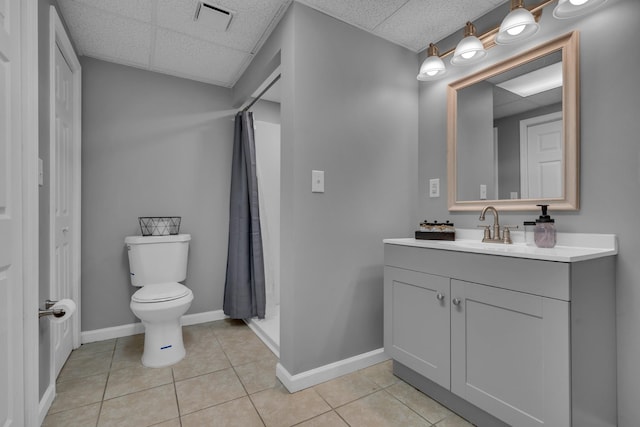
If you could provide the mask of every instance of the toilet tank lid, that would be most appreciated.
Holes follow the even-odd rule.
[[[153,236],[129,236],[125,237],[125,244],[147,244],[156,243],[179,242],[183,242],[192,240],[190,234],[179,234],[175,235]]]

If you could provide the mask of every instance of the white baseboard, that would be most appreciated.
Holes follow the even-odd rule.
[[[369,352],[303,372],[292,376],[280,363],[277,364],[276,371],[276,376],[283,384],[289,392],[293,393],[356,371],[390,359],[382,348]]]
[[[223,310],[214,310],[216,311],[211,311],[192,314],[189,314],[182,316],[182,325],[186,326],[204,323],[215,321],[222,320],[228,317],[228,316],[224,314]]]
[[[81,341],[83,344],[139,334],[144,332],[144,325],[139,322],[135,323],[100,329],[89,331],[83,331],[81,334]],[[187,326],[214,321],[221,320],[227,317],[221,309],[213,311],[190,314],[182,316],[182,325]]]
[[[39,403],[38,412],[39,410],[38,417],[38,425],[42,425],[47,414],[54,400],[55,396],[55,384],[50,384],[47,388],[42,398]]]

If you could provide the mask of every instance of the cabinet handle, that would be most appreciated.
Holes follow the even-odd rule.
[[[458,298],[454,298],[453,297],[452,302],[455,306],[459,306],[461,302],[462,301]]]
[[[436,295],[436,297],[438,301],[442,301],[444,298],[444,294],[443,294],[439,292]]]

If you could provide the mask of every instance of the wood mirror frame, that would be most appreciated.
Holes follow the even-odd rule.
[[[580,139],[579,110],[579,33],[575,31],[495,64],[485,69],[451,83],[447,88],[447,159],[448,181],[448,205],[450,211],[476,211],[487,205],[492,205],[501,210],[511,211],[526,210],[538,210],[537,204],[549,204],[552,210],[579,210],[579,143]],[[459,90],[556,51],[562,51],[563,88],[562,94],[563,136],[564,151],[563,156],[563,196],[559,198],[545,199],[518,199],[461,201],[457,199],[457,95]]]

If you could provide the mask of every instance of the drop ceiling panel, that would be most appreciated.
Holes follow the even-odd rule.
[[[250,53],[282,5],[282,0],[237,2],[229,1],[207,1],[212,5],[234,13],[233,17],[227,31],[217,31],[207,27],[199,22],[193,20],[196,2],[195,0],[159,0],[157,4],[157,22],[159,26],[187,34],[191,36],[217,44]]]
[[[227,31],[208,29],[193,20],[197,0],[58,0],[61,11],[80,54],[119,63],[230,87],[236,82],[293,0],[206,0],[209,4],[233,12],[233,17]],[[417,52],[421,51],[431,42],[435,42],[462,28],[467,20],[473,20],[507,0],[296,0],[329,15]]]
[[[98,9],[118,14],[125,17],[139,20],[145,22],[150,23],[152,19],[152,0],[74,0],[78,3],[94,7]]]
[[[234,81],[235,77],[252,57],[247,53],[211,43],[183,34],[159,28],[157,29],[154,60],[151,68],[156,71],[167,72],[171,71],[177,75],[201,81],[205,81],[224,86],[228,86],[228,82]]]
[[[466,21],[478,18],[505,0],[459,0],[453,1],[431,0],[409,0],[403,7],[377,27],[373,32],[378,35],[417,52],[425,48],[431,42],[435,42],[464,27]]]
[[[339,0],[299,0],[299,2],[314,8],[343,21],[367,30],[372,30],[379,25],[386,19],[407,3],[408,0],[353,0],[349,1]]]
[[[144,67],[148,67],[151,49],[152,26],[133,19],[127,19],[115,14],[106,12],[71,0],[59,0],[62,11],[74,41],[82,54],[106,60]]]
[[[546,106],[561,103],[562,101],[562,87],[558,87],[553,89],[536,94],[529,97],[531,100],[533,102],[539,106]]]

